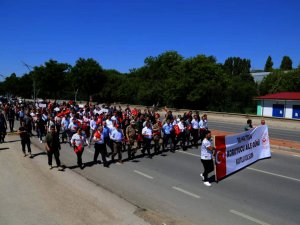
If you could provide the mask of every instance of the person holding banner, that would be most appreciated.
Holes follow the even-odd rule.
[[[205,137],[202,142],[201,149],[201,161],[203,165],[204,169],[204,172],[199,175],[202,177],[204,184],[204,185],[208,186],[212,186],[211,185],[208,179],[208,174],[214,170],[213,154],[215,150],[215,149],[212,144],[211,137],[211,131],[207,130],[205,133]]]
[[[247,124],[244,128],[245,131],[247,131],[253,128],[252,121],[253,120],[249,119],[247,120]]]

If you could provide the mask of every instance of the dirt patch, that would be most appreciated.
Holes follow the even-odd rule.
[[[169,216],[161,214],[157,212],[149,210],[143,209],[139,209],[135,211],[134,214],[138,216],[144,220],[152,225],[191,225],[194,224],[187,221],[184,221],[169,217]]]

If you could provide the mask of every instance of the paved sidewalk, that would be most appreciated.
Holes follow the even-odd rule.
[[[35,156],[32,160],[28,157],[23,157],[20,144],[19,137],[15,135],[9,135],[6,139],[7,143],[0,144],[0,214],[0,225],[80,225],[84,224],[91,225],[136,225],[149,224],[135,214],[137,208],[119,197],[99,187],[77,174],[68,169],[63,172],[59,172],[56,168],[49,170],[45,154],[33,145],[32,146]]]

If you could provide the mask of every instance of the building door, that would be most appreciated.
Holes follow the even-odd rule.
[[[293,105],[293,114],[292,118],[296,119],[300,119],[300,105]]]
[[[275,117],[284,117],[284,105],[282,104],[273,104],[273,111],[272,116]]]

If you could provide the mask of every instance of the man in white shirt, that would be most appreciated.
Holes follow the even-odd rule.
[[[97,128],[97,122],[96,124],[97,120],[97,118],[95,115],[91,121],[90,119],[90,142],[93,137],[95,132],[96,132]]]
[[[121,127],[117,124],[115,126],[115,129],[112,130],[110,134],[110,140],[112,140],[113,144],[112,162],[114,162],[114,158],[118,153],[118,161],[121,165],[123,163],[122,158],[122,146],[123,136],[124,138]]]
[[[205,137],[206,130],[208,130],[207,114],[203,114],[199,123],[200,133],[200,137],[201,143]]]
[[[193,120],[191,122],[192,128],[192,132],[191,132],[193,139],[193,144],[196,148],[198,144],[199,131],[199,127],[200,128],[198,119],[196,113],[193,117]]]
[[[79,127],[77,130],[78,131],[74,134],[73,135],[71,139],[71,144],[74,149],[74,153],[75,152],[77,156],[77,160],[78,168],[79,166],[81,170],[82,169],[84,168],[84,164],[82,162],[82,156],[84,149],[84,144],[87,143],[85,144],[89,145],[88,140],[87,142],[86,137],[82,132],[82,128]]]
[[[176,144],[180,141],[181,143],[180,144],[183,150],[185,151],[187,150],[186,145],[186,130],[184,118],[183,117],[179,120],[181,121],[177,124],[180,131],[179,135],[178,135]]]
[[[151,147],[151,143],[153,135],[151,126],[149,121],[146,121],[145,127],[142,129],[143,141],[143,145],[144,143],[142,153],[145,154],[146,149],[147,151],[149,159],[150,158],[152,158],[150,151]]]
[[[114,128],[113,123],[112,119],[111,121],[111,117],[112,116],[108,115],[106,117],[106,123],[107,127],[111,130]]]
[[[200,174],[204,182],[204,185],[208,186],[212,186],[211,185],[208,178],[208,174],[213,171],[214,171],[213,156],[214,151],[215,149],[212,144],[211,137],[211,132],[208,130],[206,130],[204,139],[201,146],[201,161],[203,165],[204,169],[204,172]]]

